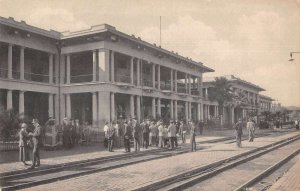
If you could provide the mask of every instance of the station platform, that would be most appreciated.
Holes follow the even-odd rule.
[[[269,190],[270,191],[300,191],[300,155],[299,153],[296,157],[296,162],[281,178],[273,184]]]
[[[89,145],[79,145],[67,150],[61,149],[63,150],[46,151],[42,150],[40,151],[41,163],[41,168],[46,168],[52,166],[58,165],[85,160],[90,160],[98,158],[114,156],[124,154],[124,148],[115,148],[113,152],[108,152],[104,147],[102,143],[97,143]],[[29,167],[24,165],[18,161],[18,151],[9,151],[7,152],[1,152],[0,159],[0,173],[27,169]],[[216,142],[221,141],[227,138],[233,137],[233,129],[214,129],[212,130],[205,130],[203,134],[196,137],[196,141],[198,145],[205,146],[206,142]],[[258,135],[264,135],[274,133],[283,133],[291,131],[288,129],[283,129],[277,130],[269,129],[267,130],[257,130],[256,133]],[[141,148],[141,152],[145,152],[158,148],[156,147],[148,147],[148,149]],[[188,135],[187,138],[186,145],[189,145],[190,141]],[[247,133],[248,132],[244,131],[244,136],[247,137]],[[179,146],[185,145],[180,142],[179,140]]]

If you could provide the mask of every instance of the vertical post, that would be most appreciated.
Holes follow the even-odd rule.
[[[189,112],[188,107],[188,103],[186,100],[185,105],[185,113],[186,119],[188,122],[189,118]]]
[[[175,77],[175,91],[177,94],[177,70],[173,71],[176,73],[174,73]]]
[[[134,84],[134,59],[135,58],[131,57],[130,64],[130,74],[131,84]]]
[[[134,95],[130,95],[130,113],[131,117],[134,117]]]
[[[66,72],[67,82],[65,83],[70,84],[70,80],[71,82],[70,77],[71,77],[70,74],[70,55],[67,55],[67,64],[66,69],[67,71]]]
[[[54,106],[54,115],[56,123],[57,124],[59,124],[60,120],[59,113],[59,106],[60,106],[59,102],[59,98],[58,94],[55,94],[54,97],[54,103],[55,101]]]
[[[25,73],[24,68],[24,49],[25,49],[22,45],[20,48],[20,80],[24,80],[25,79],[24,76],[25,74],[24,71]]]
[[[99,91],[98,94],[98,121],[99,127],[101,127],[102,132],[104,127],[105,121],[110,121],[110,116],[111,112],[110,107],[110,92],[106,91]]]
[[[71,100],[69,92],[67,95],[66,93],[66,116],[69,120],[71,117]]]
[[[115,93],[111,92],[111,120],[115,120]]]
[[[94,128],[96,125],[98,120],[97,118],[98,114],[97,109],[98,108],[97,101],[97,94],[96,92],[92,92],[92,117],[93,121],[92,123],[94,124],[92,124]]]
[[[65,55],[61,55],[60,60],[61,60],[60,63],[60,82],[61,84],[65,84],[66,83],[65,76],[66,78],[65,72],[66,74],[65,69],[65,64],[66,66],[65,59]],[[61,117],[65,117],[64,115]]]
[[[94,83],[97,79],[97,51],[95,50],[93,50],[93,81]]]
[[[152,82],[153,84],[152,85],[154,86],[152,86],[155,90],[155,65],[153,62],[152,67]]]
[[[155,99],[153,96],[152,101],[152,115],[154,119],[156,118],[156,114],[155,103]]]
[[[174,119],[174,112],[173,101],[171,98],[170,103],[170,119]]]
[[[160,117],[161,117],[161,100],[159,97],[157,100],[157,112]]]
[[[53,102],[53,95],[54,94],[50,93],[48,95],[48,117],[54,117],[54,114],[53,105],[54,107]]]
[[[210,105],[207,105],[207,118],[210,119]]]
[[[188,103],[189,109],[189,119],[193,120],[192,119],[192,102],[188,102],[189,104]]]
[[[51,52],[49,55],[49,83],[52,84],[53,84],[53,55]]]
[[[24,114],[24,91],[20,91],[19,94],[19,114]]]
[[[109,80],[110,72],[109,67],[110,69],[109,62],[109,50],[105,49],[99,49],[98,52],[98,62],[99,74],[99,78],[98,78],[100,82],[108,82]]]
[[[8,47],[8,78],[11,79],[12,79],[12,44],[9,44]]]
[[[9,90],[8,88],[7,93],[7,110],[8,110],[13,108],[12,99],[12,90]]]
[[[54,68],[55,67],[54,69],[55,81],[56,84],[59,84],[59,57],[56,53],[54,56],[55,64]],[[58,117],[56,116],[57,121],[58,119]]]
[[[200,121],[201,119],[201,104],[199,103],[197,103],[197,120]]]
[[[200,119],[203,120],[204,120],[204,114],[203,116],[204,112],[203,106],[204,108],[204,106],[201,102],[200,107]]]
[[[158,79],[158,90],[160,90],[160,68],[161,68],[159,64],[158,67],[158,75],[157,73]]]
[[[115,75],[114,77],[115,73],[115,65],[114,60],[115,56],[114,51],[111,51],[111,81],[114,82],[115,80]]]
[[[174,87],[173,84],[173,71],[174,70],[170,69],[170,78],[171,88],[170,86],[171,90],[172,92]]]
[[[141,59],[138,59],[137,62],[137,86],[140,86],[141,85],[140,78],[140,65]]]
[[[174,112],[175,116],[174,114],[175,120],[178,120],[178,115],[177,106],[178,108],[177,104],[177,100],[174,100],[174,109],[175,107]]]
[[[136,100],[137,112],[137,119],[138,123],[140,123],[141,117],[140,102],[140,96],[136,96]]]
[[[188,86],[187,77],[187,73],[185,73],[185,93],[188,93]]]
[[[234,120],[234,107],[232,107],[231,110],[231,122],[233,125],[235,121]]]
[[[188,94],[191,94],[191,75],[189,73],[188,78]]]

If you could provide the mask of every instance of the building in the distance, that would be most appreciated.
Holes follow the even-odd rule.
[[[228,103],[225,103],[223,110],[222,122],[231,124],[236,122],[239,118],[244,119],[250,116],[257,116],[263,111],[271,111],[271,104],[273,100],[272,98],[265,96],[259,93],[265,90],[259,86],[236,77],[233,75],[228,76],[221,76],[227,79],[231,87],[234,97],[232,101]],[[217,118],[221,119],[218,111],[218,103],[210,100],[209,97],[209,93],[213,85],[215,78],[203,78],[203,94],[204,116],[204,120],[208,120]]]
[[[36,117],[44,123],[50,116],[55,118],[58,124],[64,117],[79,119],[80,123],[87,122],[103,129],[103,122],[128,117],[135,117],[139,120],[146,118],[155,118],[162,117],[174,119],[184,118],[198,120],[203,119],[202,76],[204,72],[213,72],[214,70],[200,63],[171,51],[166,50],[156,45],[144,41],[132,35],[128,35],[118,31],[115,27],[105,24],[91,27],[90,29],[73,32],[63,32],[49,31],[28,25],[24,21],[18,22],[13,19],[0,17],[0,106],[4,109],[14,109],[30,118]]]

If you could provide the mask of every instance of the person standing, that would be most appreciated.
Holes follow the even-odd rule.
[[[174,147],[174,143],[175,139],[174,141],[176,134],[176,128],[173,122],[173,120],[170,120],[170,123],[167,130],[168,131],[169,145],[172,150]]]
[[[236,137],[236,143],[237,147],[241,147],[242,146],[241,143],[241,138],[243,133],[242,128],[243,124],[241,119],[240,118],[236,124],[234,124],[235,133]]]
[[[109,126],[108,128],[109,124],[106,120],[104,128],[104,147],[107,148],[108,148],[108,138],[107,133]]]
[[[175,146],[177,149],[178,145],[178,138],[179,134],[180,124],[178,120],[176,120],[174,126],[175,124],[176,132],[174,139]]]
[[[181,120],[180,125],[180,134],[182,139],[182,143],[185,143],[186,141],[186,137],[185,137],[187,129],[187,127],[183,120]]]
[[[156,139],[155,141],[156,137],[156,134],[155,125],[153,121],[151,121],[151,123],[149,127],[150,134],[149,132],[150,140],[150,144],[149,142],[150,146],[156,145]]]
[[[192,151],[196,152],[196,139],[195,141],[196,134],[196,130],[195,123],[192,121],[190,121],[190,135],[191,151],[194,152]]]
[[[143,121],[143,123],[141,125],[143,136],[143,148],[148,149],[149,143],[149,131],[150,133],[149,126],[149,122],[147,121]]]
[[[27,127],[26,123],[22,123],[21,126],[21,130],[19,132],[19,160],[25,165],[30,165],[25,161],[29,160],[29,150],[27,142],[29,138],[28,132],[27,131]]]
[[[133,134],[134,144],[135,152],[141,151],[140,150],[140,128],[135,119],[136,118],[133,118],[131,123],[132,125]]]
[[[107,131],[108,148],[109,153],[110,152],[113,152],[114,136],[115,136],[115,127],[114,129],[113,125],[109,125]]]
[[[41,130],[41,128],[39,124],[37,119],[33,119],[32,123],[35,128],[33,132],[34,133],[29,133],[29,136],[32,137],[33,143],[33,159],[32,164],[30,168],[31,169],[36,168],[34,167],[40,166],[40,162],[39,145]]]
[[[163,148],[164,146],[164,127],[162,123],[162,122],[159,121],[158,124],[158,130],[159,134],[158,132],[159,140],[159,147]]]
[[[203,130],[204,126],[203,120],[200,120],[198,124],[198,126],[200,134],[201,136],[203,134]]]
[[[132,133],[131,130],[131,126],[126,122],[128,121],[124,121],[124,142],[125,152],[130,152],[130,141]]]
[[[249,137],[249,142],[253,142],[254,138],[255,126],[254,120],[250,118],[249,117],[249,121],[248,121],[246,126],[248,131]]]

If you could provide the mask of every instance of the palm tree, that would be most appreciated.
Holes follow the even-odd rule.
[[[213,83],[213,87],[209,89],[209,99],[212,101],[217,101],[219,105],[219,114],[222,115],[223,115],[223,108],[225,103],[232,101],[233,97],[232,89],[230,84],[228,80],[224,77],[216,77],[214,82]]]

